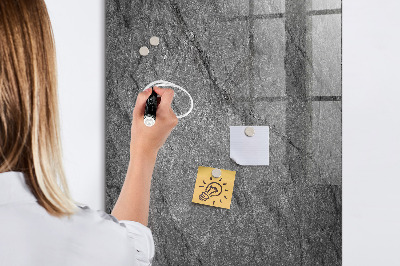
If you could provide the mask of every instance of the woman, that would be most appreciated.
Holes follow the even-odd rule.
[[[120,195],[111,215],[99,211],[95,211],[86,206],[79,206],[71,199],[63,170],[59,125],[56,80],[55,50],[51,26],[45,4],[42,0],[0,0],[0,222],[0,265],[149,265],[154,255],[154,244],[151,232],[147,226],[149,205],[151,179],[157,153],[178,121],[171,107],[174,90],[157,88],[154,90],[162,97],[157,112],[157,123],[150,129],[143,124],[144,105],[152,91],[139,92],[133,113],[131,133],[130,160],[125,181]]]

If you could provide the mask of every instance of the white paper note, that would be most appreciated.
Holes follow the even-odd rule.
[[[240,165],[269,165],[269,126],[249,126],[254,128],[255,135],[248,137],[245,133],[245,128],[248,126],[230,126],[230,158]]]

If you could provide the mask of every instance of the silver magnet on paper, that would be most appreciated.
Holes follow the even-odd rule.
[[[216,168],[212,170],[212,176],[215,178],[219,178],[221,175],[222,174],[220,169],[218,169]]]
[[[143,56],[147,56],[149,54],[149,50],[146,46],[142,46],[139,50],[139,54]]]
[[[245,135],[249,137],[251,137],[255,135],[255,131],[253,127],[246,127],[244,131]]]
[[[158,46],[159,44],[160,39],[158,37],[154,36],[150,38],[150,44],[154,46]]]

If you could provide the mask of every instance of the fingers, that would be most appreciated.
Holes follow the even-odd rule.
[[[153,88],[156,93],[161,96],[163,95],[166,89],[164,88],[162,88],[155,86]]]
[[[161,96],[161,100],[159,104],[157,109],[162,112],[166,112],[170,113],[172,120],[171,122],[175,125],[177,124],[178,120],[176,116],[171,107],[171,105],[174,95],[174,90],[170,89],[166,89],[157,87],[153,88],[156,93]],[[133,111],[133,117],[138,118],[143,118],[146,102],[152,92],[151,88],[148,89],[139,93],[137,97],[135,107]]]
[[[154,87],[154,91],[161,96],[161,101],[159,107],[165,109],[169,109],[171,106],[172,101],[174,96],[174,90],[167,88],[169,89],[160,88],[158,87]]]
[[[137,97],[135,106],[133,112],[133,116],[136,117],[143,117],[146,103],[147,99],[148,99],[152,92],[151,88],[148,89],[139,93]]]

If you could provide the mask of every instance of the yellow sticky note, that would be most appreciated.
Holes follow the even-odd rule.
[[[221,176],[217,178],[212,176],[212,170],[216,168],[200,166],[198,169],[197,177],[194,190],[192,202],[211,206],[223,208],[230,209],[231,200],[233,191],[235,177],[236,171],[232,171],[221,169]]]

